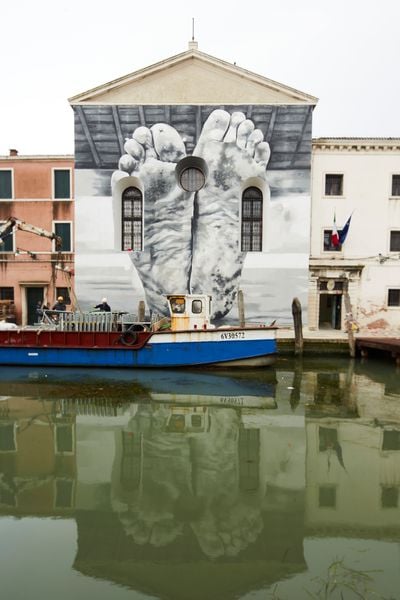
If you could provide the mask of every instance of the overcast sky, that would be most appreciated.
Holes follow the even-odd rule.
[[[100,0],[3,0],[0,5],[1,34],[0,38],[1,66],[0,155],[7,155],[10,148],[17,148],[20,154],[73,154],[73,114],[67,98],[186,50],[191,34],[192,18],[195,17],[195,37],[202,51],[319,98],[314,114],[313,136],[359,136],[400,137],[400,0],[245,0],[241,3],[206,0],[126,0],[120,3]]]

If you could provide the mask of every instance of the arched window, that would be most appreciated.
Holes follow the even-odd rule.
[[[245,189],[242,196],[242,217],[241,240],[241,249],[243,252],[250,251],[258,252],[262,251],[262,227],[263,205],[263,196],[261,191],[258,188],[250,187]]]
[[[142,242],[143,202],[142,193],[137,187],[130,187],[125,189],[122,195],[122,250],[128,250],[141,251],[143,248]]]

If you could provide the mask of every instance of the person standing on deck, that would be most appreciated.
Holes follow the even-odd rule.
[[[107,302],[107,298],[103,298],[100,304],[96,305],[94,308],[98,309],[101,311],[107,312],[111,312],[111,308]]]
[[[63,296],[59,296],[57,299],[57,301],[54,305],[52,309],[53,311],[57,311],[64,312],[66,311],[66,304],[65,304]]]

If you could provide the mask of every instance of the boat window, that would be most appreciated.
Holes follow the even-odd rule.
[[[200,300],[193,300],[192,303],[192,313],[195,314],[200,314],[202,311],[202,301]]]
[[[171,309],[173,313],[181,313],[185,312],[185,302],[184,298],[175,298],[171,299]]]
[[[172,415],[167,424],[167,431],[170,432],[184,432],[185,428],[185,416],[180,414],[176,414],[178,415]]]

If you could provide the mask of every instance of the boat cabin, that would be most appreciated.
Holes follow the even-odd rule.
[[[203,294],[196,295],[186,294],[178,295],[167,295],[168,304],[171,320],[171,331],[177,331],[203,329],[213,328],[214,326],[210,323],[211,307],[211,296]]]
[[[186,407],[182,406],[180,407],[172,406],[170,409],[170,413],[167,419],[164,431],[170,433],[203,433],[210,430],[211,418],[207,407],[203,406]]]

